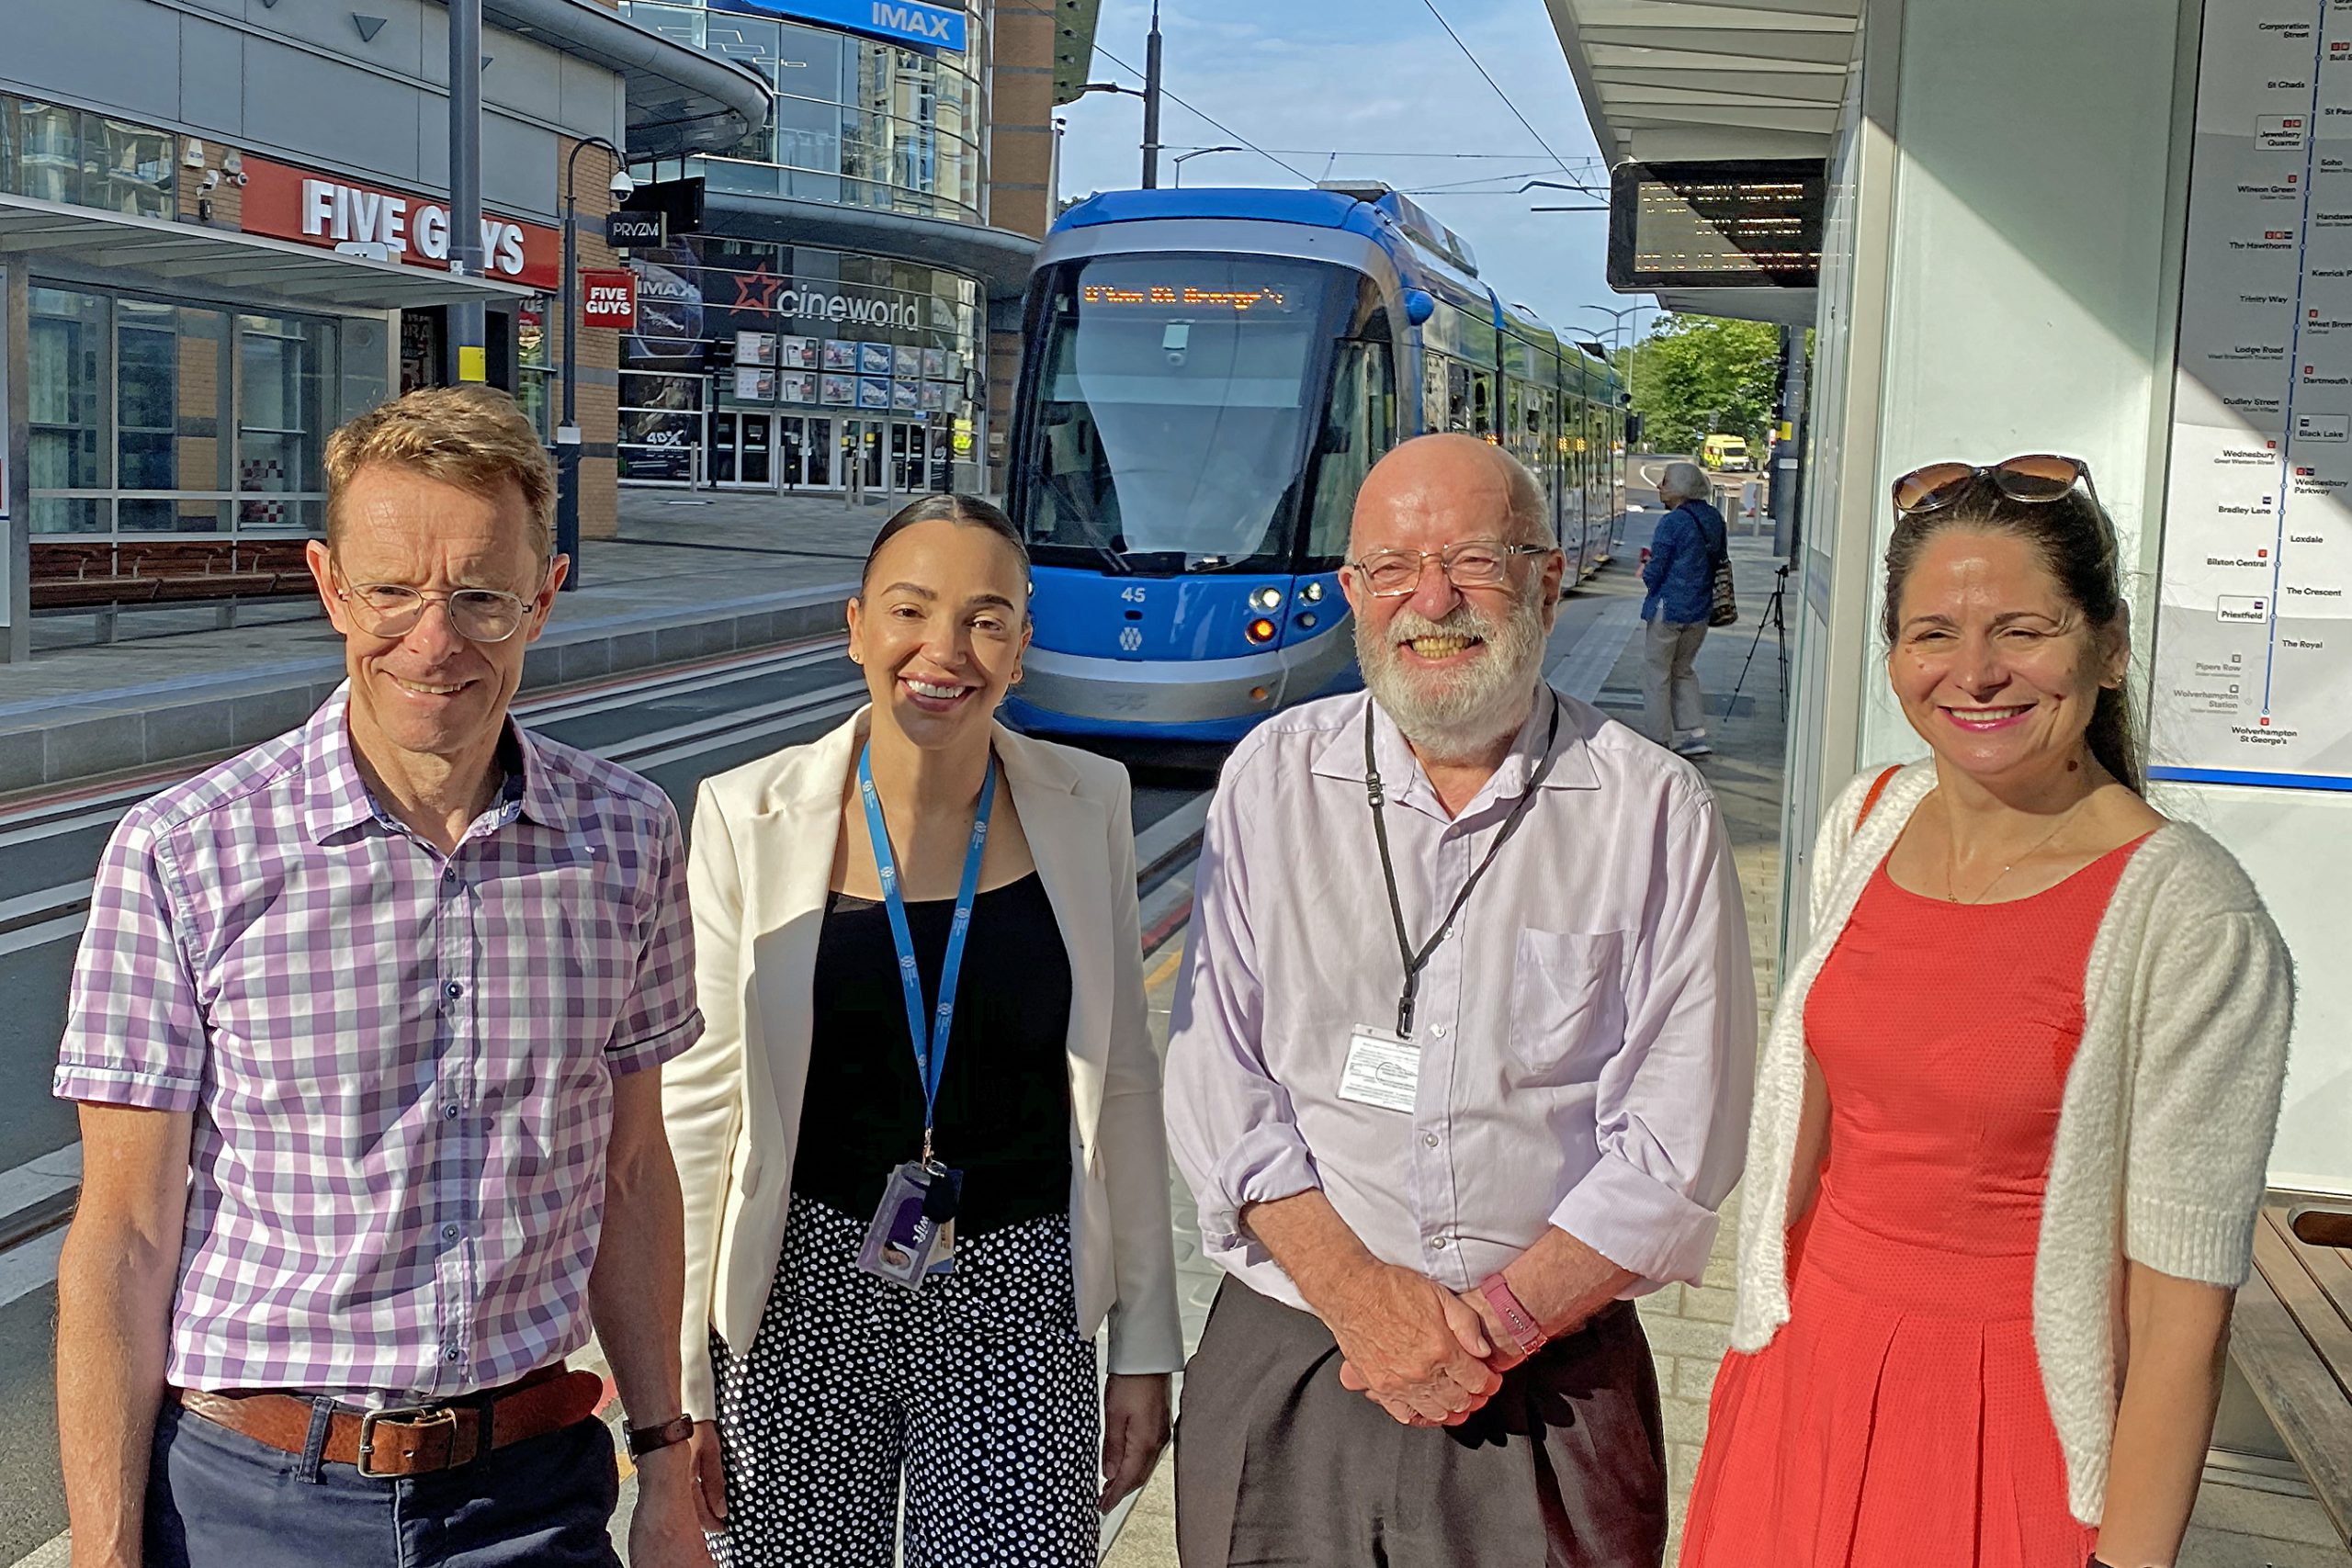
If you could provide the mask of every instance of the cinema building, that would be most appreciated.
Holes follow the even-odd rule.
[[[575,146],[594,138],[640,159],[677,159],[739,146],[768,122],[769,89],[753,71],[650,32],[592,0],[485,0],[481,126],[484,271],[453,276],[447,179],[447,11],[433,0],[351,0],[351,4],[181,4],[169,0],[75,0],[69,26],[43,6],[9,27],[0,65],[0,398],[9,438],[0,457],[0,510],[10,548],[0,554],[0,656],[24,656],[28,611],[140,597],[140,580],[181,585],[225,572],[253,591],[322,522],[322,442],[336,424],[399,390],[455,381],[449,307],[469,299],[487,306],[487,380],[513,391],[554,439],[563,180]],[[617,334],[591,330],[578,346],[584,534],[614,531]],[[615,264],[602,239],[613,160],[591,145],[573,168],[584,265]]]
[[[625,14],[642,28],[754,71],[775,95],[772,119],[735,147],[641,162],[634,172],[649,181],[700,180],[700,220],[657,252],[637,252],[639,327],[623,344],[619,455],[622,482],[838,493],[855,483],[869,495],[996,488],[1018,339],[1018,299],[1052,211],[1052,108],[1076,97],[1091,49],[1095,3],[928,5],[909,0],[627,0]]]

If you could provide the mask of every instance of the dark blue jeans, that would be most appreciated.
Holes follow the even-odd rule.
[[[619,1491],[615,1450],[608,1427],[593,1417],[553,1433],[495,1450],[469,1465],[399,1481],[362,1478],[352,1465],[322,1462],[314,1457],[324,1438],[323,1423],[313,1423],[312,1457],[287,1454],[168,1404],[158,1416],[146,1501],[144,1563],[154,1568],[618,1568],[607,1531]]]

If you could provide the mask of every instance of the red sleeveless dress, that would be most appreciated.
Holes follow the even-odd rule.
[[[1813,1212],[1791,1235],[1791,1317],[1761,1352],[1727,1354],[1713,1393],[1710,1426],[1684,1528],[1682,1568],[2082,1568],[2097,1533],[2069,1515],[2065,1469],[2039,1374],[2031,1322],[2034,1254],[2065,1077],[2084,1029],[2083,988],[2090,944],[2136,840],[2031,897],[1992,905],[1956,905],[1902,889],[1880,864],[1809,994],[1804,1018],[1807,1043],[1825,1077],[1831,1114],[1831,1154]]]

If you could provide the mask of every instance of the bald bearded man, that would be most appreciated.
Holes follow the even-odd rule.
[[[1227,1273],[1186,1377],[1177,1472],[1179,1553],[1184,1565],[1657,1568],[1667,1534],[1667,1486],[1658,1387],[1631,1297],[1700,1274],[1744,1153],[1757,1010],[1740,893],[1712,795],[1691,767],[1541,678],[1565,569],[1534,479],[1509,455],[1467,435],[1432,435],[1392,451],[1362,486],[1343,581],[1367,692],[1303,705],[1253,730],[1227,764],[1204,835],[1187,971],[1180,985],[1165,1084],[1173,1153],[1196,1195],[1204,1248]]]

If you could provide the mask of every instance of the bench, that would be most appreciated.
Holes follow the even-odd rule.
[[[2254,1272],[2237,1296],[2229,1352],[2341,1537],[2352,1546],[2352,1259],[2343,1248],[2352,1245],[2352,1205],[2272,1193],[2256,1220]]]
[[[29,599],[35,612],[98,614],[103,641],[112,639],[112,615],[118,609],[211,603],[221,607],[224,624],[233,624],[235,605],[245,601],[311,596],[315,591],[304,559],[304,541],[299,537],[269,540],[236,539],[199,540],[175,539],[99,541],[37,537],[30,545]]]

